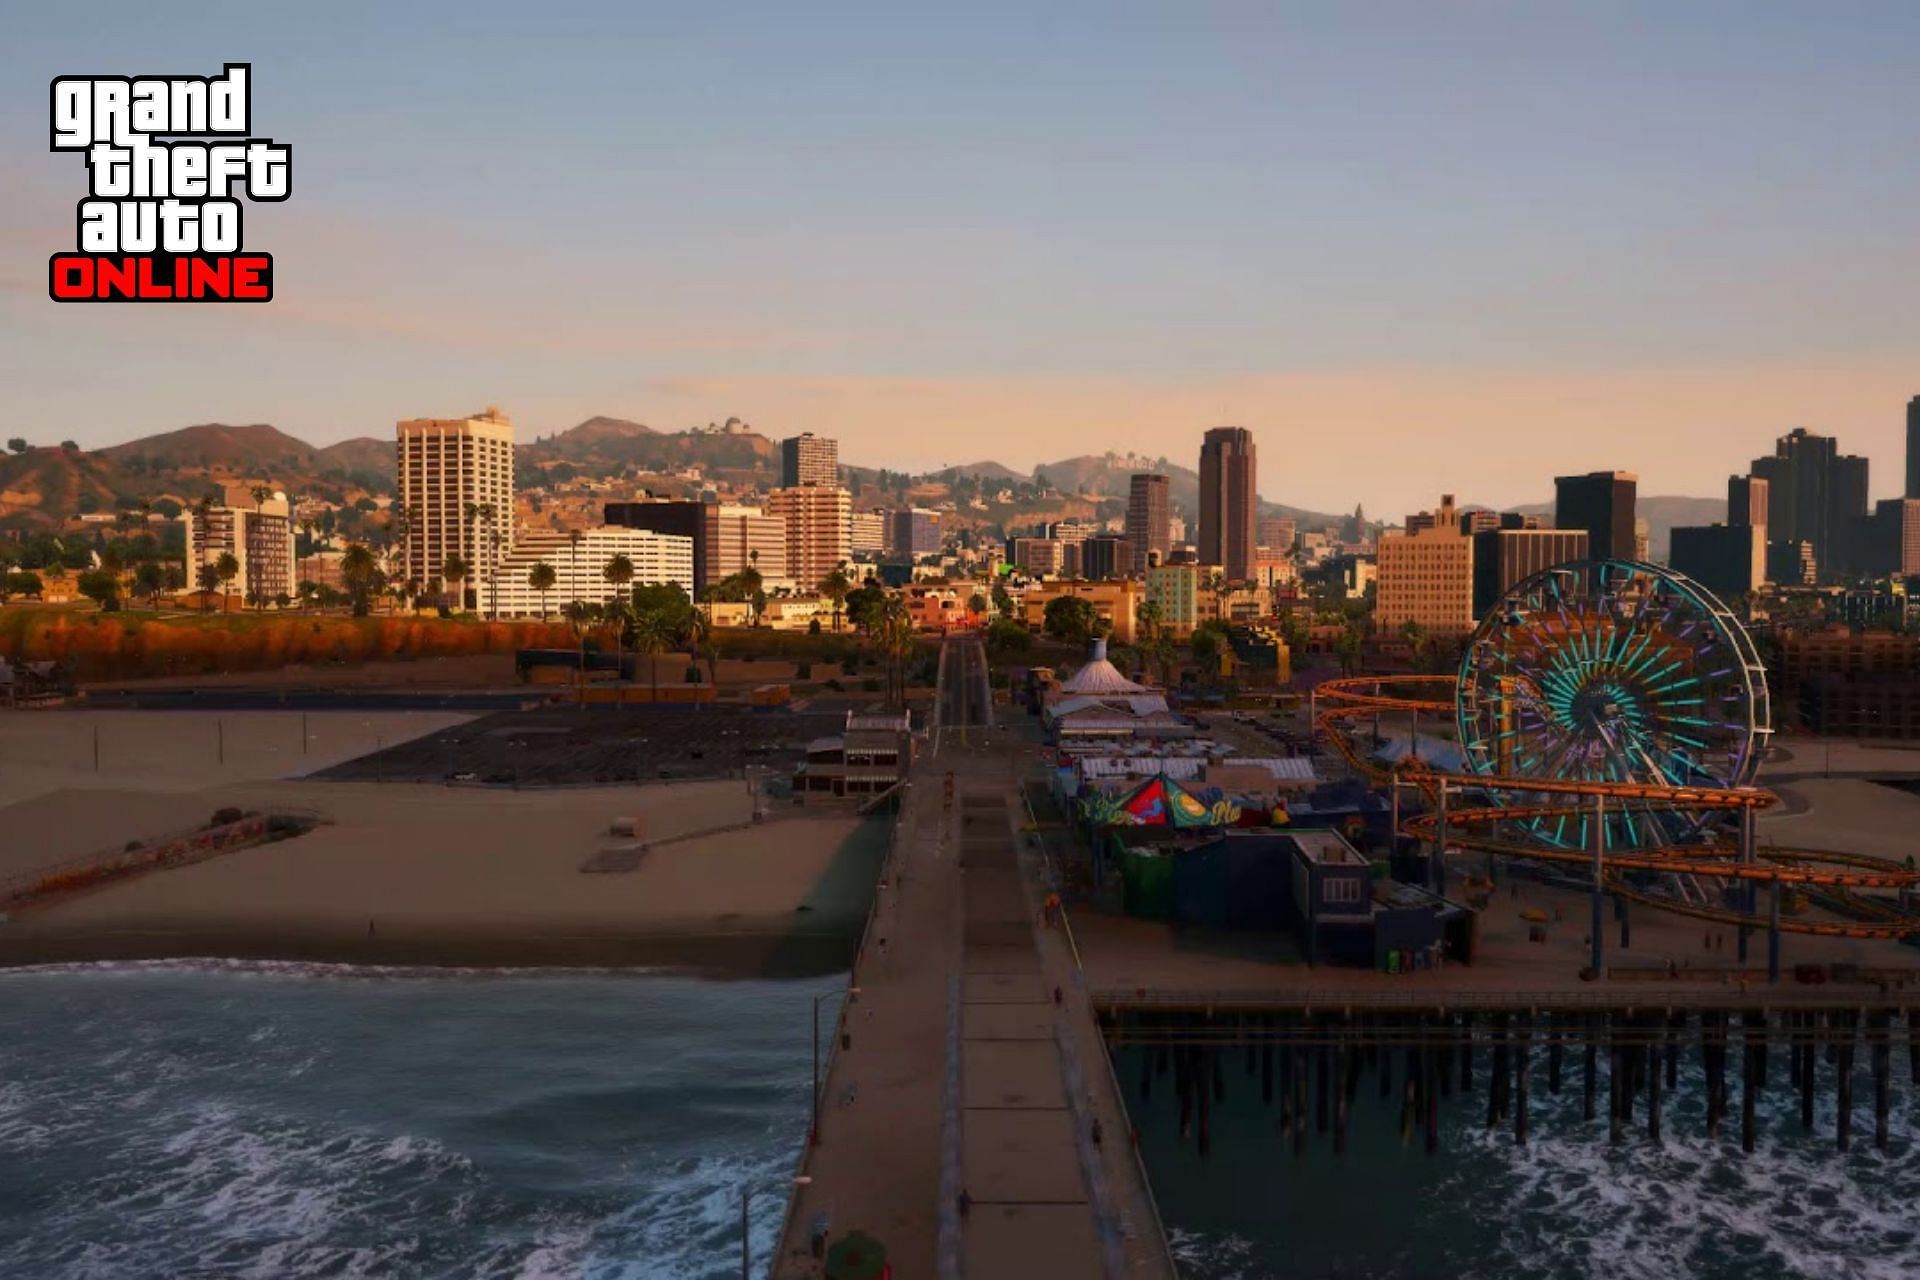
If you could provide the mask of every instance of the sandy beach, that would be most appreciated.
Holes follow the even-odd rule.
[[[846,963],[863,922],[886,837],[884,825],[835,809],[776,806],[756,825],[751,795],[740,780],[525,791],[427,785],[325,782],[294,776],[401,737],[433,731],[461,717],[412,713],[311,715],[304,755],[298,713],[224,714],[225,759],[204,742],[216,717],[203,712],[54,713],[0,719],[0,873],[174,833],[204,822],[220,807],[307,814],[319,823],[306,835],[131,879],[17,911],[0,929],[0,963],[196,956],[455,965],[654,965],[742,973],[811,971]],[[582,865],[609,846],[651,844],[628,872],[583,872]],[[635,840],[608,834],[615,816],[637,821]],[[94,729],[104,744],[101,771],[91,768]],[[130,764],[118,767],[109,752],[126,752]]]

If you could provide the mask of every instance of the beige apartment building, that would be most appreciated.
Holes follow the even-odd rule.
[[[786,519],[757,507],[727,504],[708,504],[703,512],[706,565],[705,582],[714,583],[753,567],[761,576],[763,588],[769,590],[790,584]]]
[[[231,582],[214,588],[250,599],[271,603],[297,594],[294,524],[287,494],[279,492],[255,502],[242,490],[228,490],[225,504],[202,511],[189,507],[182,510],[189,589],[199,589],[201,567],[216,565],[222,555],[231,554],[240,567]]]
[[[1390,533],[1380,539],[1377,555],[1376,627],[1390,635],[1412,621],[1431,636],[1464,635],[1473,631],[1474,540],[1464,534],[1452,494],[1444,496],[1437,511],[1422,514],[1416,531]]]
[[[469,418],[404,420],[397,423],[397,506],[407,523],[401,560],[404,576],[422,587],[440,577],[448,557],[458,555],[469,568],[463,587],[466,608],[478,607],[478,586],[490,578],[495,561],[511,552],[514,542],[514,442],[511,422],[499,409],[493,407]],[[492,521],[469,515],[470,508],[491,508]]]
[[[782,485],[789,488],[805,486],[831,488],[838,486],[837,441],[808,432],[782,440]]]
[[[516,548],[500,560],[497,574],[482,577],[475,585],[484,611],[502,617],[557,615],[570,602],[604,603],[619,591],[643,585],[677,584],[691,594],[694,577],[693,539],[636,528],[601,526],[580,531],[583,536],[576,544],[567,532],[547,531],[526,534]],[[634,571],[625,589],[614,586],[604,576],[608,564],[616,555],[626,555]],[[554,569],[556,583],[544,593],[530,585],[531,570],[540,562]]]
[[[788,575],[801,590],[810,590],[841,563],[851,559],[850,532],[852,501],[850,493],[843,488],[811,485],[774,490],[767,498],[766,511],[784,523]]]

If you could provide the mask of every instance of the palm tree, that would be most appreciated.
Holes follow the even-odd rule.
[[[887,667],[889,704],[905,707],[905,663],[913,648],[913,623],[904,601],[900,596],[889,594],[876,610],[873,628],[873,640]]]
[[[548,616],[548,594],[557,581],[557,573],[551,564],[541,561],[534,564],[529,571],[528,585],[531,589],[540,593],[542,597],[542,616],[543,622]]]
[[[1227,599],[1232,593],[1233,585],[1224,573],[1216,570],[1207,575],[1204,585],[1206,590],[1216,597],[1216,614],[1222,622],[1228,621],[1227,612]]]
[[[366,616],[369,610],[369,597],[378,586],[379,570],[373,554],[364,543],[351,543],[343,554],[341,562],[341,573],[351,599],[353,616]]]
[[[839,632],[844,602],[853,589],[853,584],[846,570],[846,561],[840,561],[835,568],[822,578],[818,585],[819,593],[831,601],[832,630]]]
[[[650,610],[638,615],[632,622],[632,637],[635,651],[649,656],[650,690],[650,701],[658,702],[657,656],[672,647],[675,638],[671,622],[659,612]]]
[[[453,595],[457,606],[456,611],[464,608],[464,597],[460,587],[470,572],[469,564],[457,553],[448,555],[441,569],[441,576],[449,593]]]
[[[210,611],[211,595],[220,582],[219,572],[213,564],[202,563],[197,569],[196,580],[198,588],[202,595],[202,612]]]
[[[704,649],[708,667],[709,683],[717,690],[717,651],[712,642],[712,630],[711,611],[695,607],[689,618],[687,632],[691,649],[696,663]]]
[[[232,581],[238,576],[241,568],[237,559],[231,552],[222,552],[214,564],[215,575],[222,587],[223,601],[223,612],[228,611],[230,603],[230,590]]]
[[[624,595],[627,584],[631,582],[634,574],[634,566],[630,558],[624,554],[617,553],[609,559],[603,567],[602,576],[609,585],[615,588],[614,596]]]

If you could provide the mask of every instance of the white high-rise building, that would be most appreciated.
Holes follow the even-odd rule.
[[[482,576],[476,584],[481,607],[502,617],[556,615],[571,601],[603,604],[619,592],[637,586],[676,583],[691,595],[695,569],[692,538],[627,527],[604,526],[582,530],[583,538],[576,544],[567,533],[552,531],[528,532],[511,553],[501,559],[496,577]],[[606,566],[617,555],[625,555],[633,566],[633,575],[624,588],[614,586],[605,577]],[[555,585],[544,593],[529,585],[533,565],[544,562],[554,568]]]
[[[468,570],[462,586],[468,608],[481,608],[480,586],[491,579],[494,562],[507,556],[514,547],[514,443],[511,422],[499,409],[490,406],[484,413],[461,419],[418,419],[397,422],[397,517],[406,521],[401,560],[403,575],[422,586],[441,578],[449,556],[459,555]]]
[[[231,554],[239,567],[233,581],[212,587],[252,601],[270,603],[296,595],[294,528],[287,496],[282,491],[254,501],[246,492],[228,491],[225,505],[211,506],[203,512],[188,506],[182,512],[188,583],[191,588],[201,588],[201,568],[215,566],[222,555]]]

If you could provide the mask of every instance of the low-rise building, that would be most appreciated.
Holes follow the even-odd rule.
[[[1022,616],[1031,629],[1043,627],[1047,603],[1063,596],[1079,597],[1091,603],[1100,619],[1108,624],[1110,637],[1117,643],[1133,644],[1138,632],[1138,607],[1145,597],[1143,582],[1133,579],[1093,582],[1069,580],[1037,582],[1028,587],[1021,601]]]
[[[548,616],[572,601],[603,603],[636,586],[675,583],[691,594],[694,577],[693,539],[636,528],[605,526],[585,530],[578,544],[557,531],[524,534],[510,553],[501,559],[496,572],[469,585],[482,610],[500,616]],[[632,565],[632,576],[623,588],[607,581],[604,570],[616,556],[625,556]],[[544,592],[533,587],[530,580],[535,564],[551,565],[557,581]]]

